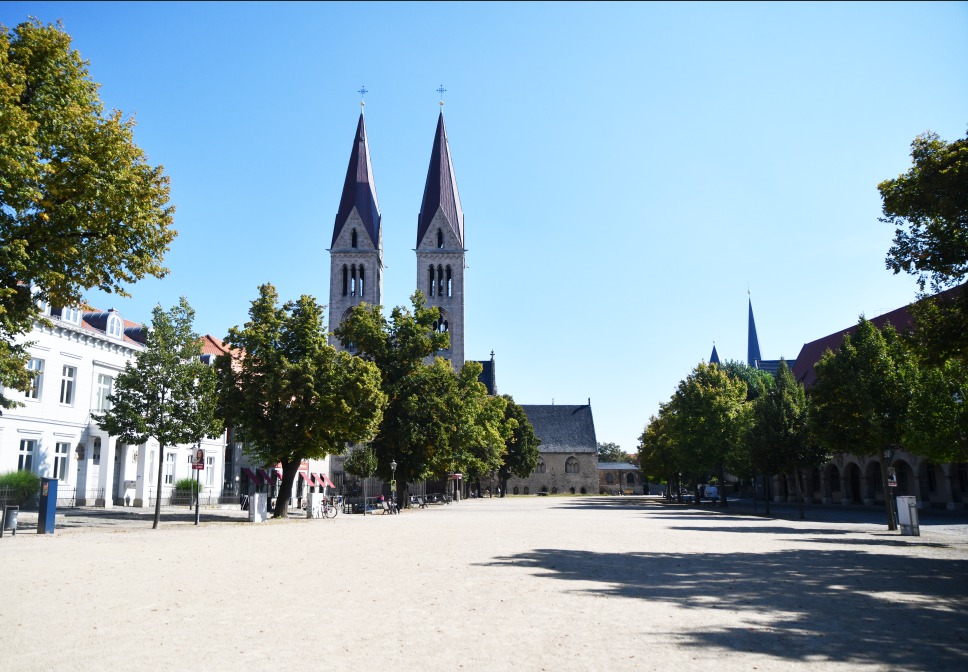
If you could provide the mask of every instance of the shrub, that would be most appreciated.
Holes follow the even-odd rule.
[[[176,492],[190,493],[197,492],[201,489],[201,487],[194,478],[183,478],[176,481],[174,488]]]
[[[22,505],[35,498],[39,495],[40,485],[40,477],[32,472],[26,471],[13,471],[0,474],[0,490],[10,490],[12,497],[12,503],[18,505]]]

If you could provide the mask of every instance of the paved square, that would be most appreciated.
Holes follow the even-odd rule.
[[[941,533],[922,528],[922,537],[900,537],[880,524],[778,520],[622,498],[519,497],[468,501],[390,516],[340,516],[334,520],[293,519],[254,525],[230,520],[191,525],[183,512],[176,523],[165,515],[162,530],[150,530],[150,516],[94,528],[73,527],[60,513],[54,536],[24,532],[0,540],[0,669],[145,670],[361,669],[470,670],[868,670],[968,670],[968,536],[961,527]]]

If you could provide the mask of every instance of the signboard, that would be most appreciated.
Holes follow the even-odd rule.
[[[192,463],[192,468],[195,470],[204,470],[204,465],[205,455],[203,450],[200,447],[196,452],[195,457]]]
[[[893,467],[888,467],[888,486],[892,488],[897,487],[897,482],[896,469]]]

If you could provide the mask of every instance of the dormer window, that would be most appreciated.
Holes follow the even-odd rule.
[[[77,308],[69,307],[65,307],[60,310],[59,318],[63,321],[77,324],[80,316],[80,312]]]
[[[123,331],[123,322],[119,315],[112,313],[108,317],[106,327],[106,331],[108,335],[117,338],[121,338]]]

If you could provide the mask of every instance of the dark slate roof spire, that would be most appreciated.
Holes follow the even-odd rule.
[[[755,367],[761,359],[761,356],[752,307],[751,298],[749,301],[748,324],[748,365]]]
[[[438,210],[440,208],[461,244],[464,245],[464,218],[458,193],[442,112],[441,110],[439,117],[418,221],[417,244],[419,246]]]
[[[372,171],[363,113],[361,112],[352,151],[347,170],[339,207],[335,221],[332,242],[334,244],[348,216],[355,207],[375,248],[379,248],[381,218]]]
[[[713,346],[712,352],[710,356],[709,363],[719,365],[721,364],[715,344]]]

